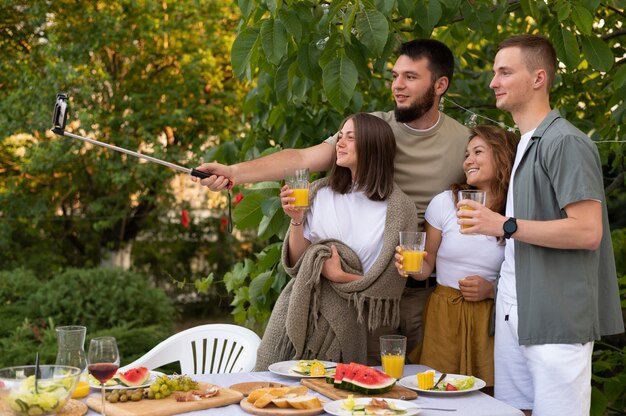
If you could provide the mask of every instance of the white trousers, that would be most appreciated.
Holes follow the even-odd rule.
[[[593,347],[593,342],[582,344],[548,344],[525,346],[519,346],[517,306],[509,303],[498,297],[496,304],[496,322],[494,363],[495,377],[494,394],[496,398],[518,409],[533,409],[533,416],[553,416],[558,415],[579,416],[588,416],[590,412],[591,392],[591,366]]]

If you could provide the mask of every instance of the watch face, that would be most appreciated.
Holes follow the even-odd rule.
[[[515,232],[517,229],[517,225],[515,221],[515,220],[510,218],[506,221],[505,222],[503,226],[505,232],[510,234]]]

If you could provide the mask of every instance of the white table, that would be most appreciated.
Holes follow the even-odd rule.
[[[421,409],[420,416],[522,416],[522,412],[479,391],[469,392],[469,393],[450,396],[420,393],[418,399],[411,401],[423,407],[454,408],[456,412]],[[276,375],[270,372],[258,372],[254,373],[213,374],[193,376],[195,379],[224,387],[243,382],[258,381],[270,381],[293,385],[299,384],[299,379],[290,377]],[[220,416],[235,416],[250,415],[244,412],[238,404],[234,404],[225,407],[185,413],[189,416],[211,415]],[[404,377],[428,370],[428,367],[417,365],[406,365],[404,369]],[[91,410],[86,415],[95,416],[99,414]],[[329,399],[316,393],[312,392],[325,400]]]

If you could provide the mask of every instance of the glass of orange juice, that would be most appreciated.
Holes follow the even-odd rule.
[[[296,209],[306,209],[309,205],[309,171],[308,167],[303,169],[285,169],[285,182],[293,192],[292,196],[296,199],[293,204]]]
[[[402,231],[399,234],[399,244],[401,248],[401,254],[403,258],[403,268],[406,273],[420,273],[422,270],[422,264],[426,238],[426,232]]]
[[[475,201],[485,206],[486,200],[486,191],[478,190],[459,190],[458,193],[458,201],[465,200],[470,200]],[[459,210],[472,210],[474,209],[466,205],[462,205]],[[461,229],[471,228],[472,225],[462,224]],[[461,217],[464,218],[469,218],[467,217]]]
[[[380,341],[381,359],[383,371],[388,375],[397,379],[402,378],[405,359],[406,347],[406,337],[401,335],[385,335],[380,337]]]

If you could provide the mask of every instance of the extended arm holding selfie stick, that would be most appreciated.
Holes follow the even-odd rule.
[[[156,158],[133,151],[85,137],[64,131],[67,118],[68,98],[66,94],[59,93],[57,96],[52,120],[53,126],[52,130],[55,134],[81,140],[103,147],[153,162],[190,175],[202,179],[210,177],[212,174],[198,170],[194,168],[187,168]],[[228,193],[229,227],[230,232],[232,229],[232,221],[230,197],[230,190]],[[230,180],[228,184],[229,191],[233,184]]]
[[[81,140],[110,149],[166,166],[177,171],[186,173],[192,176],[204,179],[213,175],[193,168],[187,168],[159,159],[133,151],[85,137],[64,131],[67,118],[67,112],[68,106],[67,99],[67,95],[60,93],[57,97],[52,120],[53,126],[52,130],[55,134]],[[231,182],[229,182],[229,187],[231,186]]]

